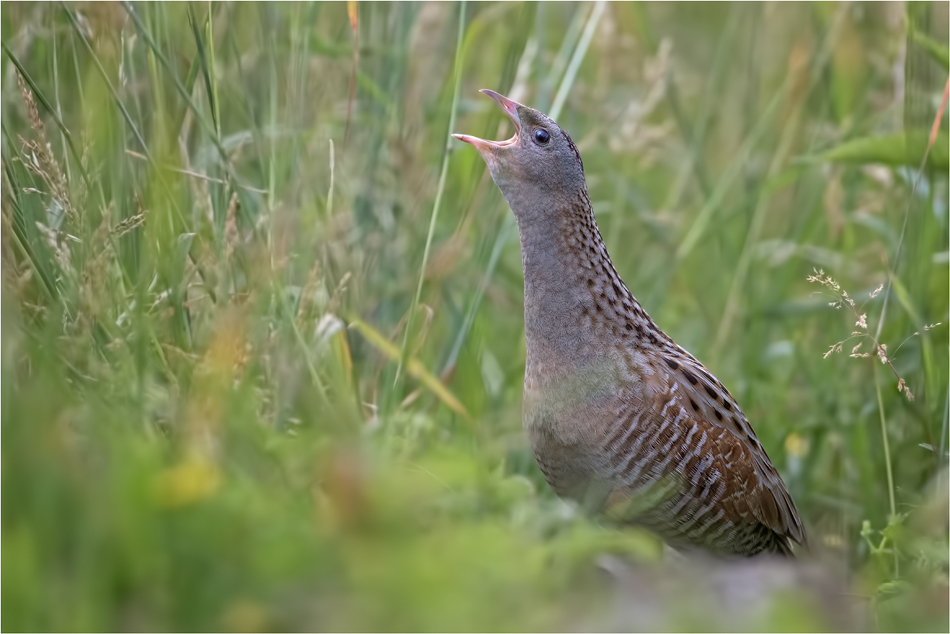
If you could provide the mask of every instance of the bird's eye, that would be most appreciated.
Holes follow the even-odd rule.
[[[546,130],[538,128],[534,132],[534,140],[539,144],[543,145],[547,143],[551,139],[549,134]]]

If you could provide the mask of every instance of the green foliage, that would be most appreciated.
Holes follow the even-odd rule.
[[[501,139],[510,125],[477,88],[491,88],[557,116],[582,151],[597,219],[618,270],[659,325],[715,372],[742,404],[803,514],[813,551],[847,569],[847,593],[865,596],[881,629],[947,629],[948,250],[947,115],[919,173],[946,79],[947,3],[911,7],[908,17],[882,5],[738,5],[439,3],[346,4],[20,4],[4,5],[2,123],[2,623],[4,630],[500,630],[639,627],[621,610],[631,599],[601,574],[606,553],[641,571],[663,558],[653,536],[584,516],[555,498],[534,463],[519,423],[524,358],[521,263],[511,215],[475,152],[448,137],[454,131]],[[807,610],[809,587],[784,589],[750,620],[662,603],[656,628],[830,628],[827,612]],[[835,286],[808,284],[815,268]]]
[[[889,135],[851,139],[823,153],[821,159],[832,162],[862,165],[871,164],[881,164],[894,167],[905,166],[915,169],[920,166],[924,156],[915,156],[908,152],[908,144],[904,132]],[[950,140],[946,131],[940,131],[927,159],[928,164],[935,169],[943,171],[950,169],[950,155],[948,151]],[[927,132],[920,131],[916,133],[926,147]]]
[[[912,42],[926,51],[945,71],[950,70],[950,55],[945,45],[941,45],[938,41],[921,32],[911,24],[908,29],[908,33]]]

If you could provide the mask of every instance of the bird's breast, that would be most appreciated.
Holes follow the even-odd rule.
[[[571,368],[552,359],[547,360],[550,372],[526,373],[523,409],[523,423],[536,459],[547,480],[559,495],[581,501],[605,497],[609,490],[599,491],[598,483],[609,484],[610,469],[600,448],[617,414],[618,399],[624,391],[625,378],[618,363],[611,357],[606,355],[592,360],[584,366]]]

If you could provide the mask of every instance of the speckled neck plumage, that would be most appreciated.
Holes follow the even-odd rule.
[[[601,322],[618,341],[632,346],[655,347],[672,342],[655,324],[627,288],[612,264],[595,219],[587,190],[581,190],[570,200],[538,201],[543,211],[536,213],[517,209],[525,283],[525,317],[528,357],[526,372],[528,382],[532,383],[546,372],[539,366],[547,357],[556,357],[556,364],[564,373],[589,363],[592,349],[604,345],[591,330],[578,329],[578,318]],[[542,213],[547,217],[543,220],[537,219]]]

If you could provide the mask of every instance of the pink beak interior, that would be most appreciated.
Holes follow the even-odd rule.
[[[520,126],[517,110],[521,105],[492,90],[482,89],[481,92],[493,99],[505,112],[509,117],[515,126],[515,133],[513,137],[504,141],[490,141],[469,135],[461,134],[453,134],[452,136],[461,141],[472,144],[480,153],[490,152],[492,148],[499,148],[513,145],[517,145]]]

